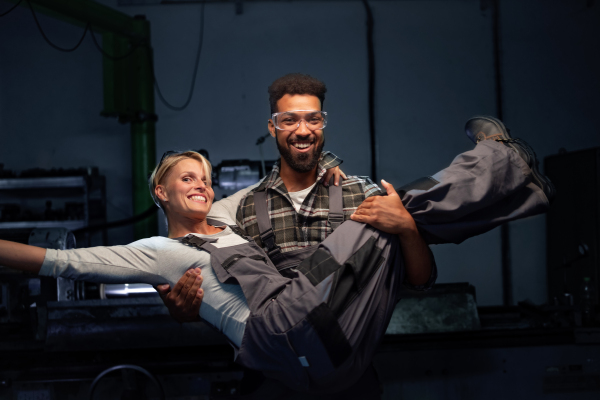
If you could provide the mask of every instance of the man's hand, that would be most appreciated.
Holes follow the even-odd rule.
[[[171,291],[170,284],[158,285],[155,288],[174,319],[180,323],[189,322],[194,322],[199,320],[199,311],[202,301],[204,292],[200,287],[202,283],[201,268],[189,269],[180,279]]]
[[[430,279],[433,263],[428,247],[420,235],[413,218],[405,208],[399,196],[391,184],[382,179],[382,186],[386,189],[388,196],[373,196],[366,199],[351,216],[352,220],[366,223],[384,232],[399,235],[402,252],[405,265],[406,281],[415,286],[425,285]]]
[[[366,223],[381,231],[392,234],[397,234],[402,238],[409,237],[419,233],[413,218],[406,210],[399,196],[391,184],[381,179],[382,186],[387,190],[387,196],[373,196],[366,199],[364,201],[350,217],[354,221]]]
[[[334,186],[339,186],[340,176],[344,178],[345,179],[347,179],[346,175],[343,172],[339,167],[340,166],[336,166],[336,167],[328,169],[321,179],[322,184],[327,187],[329,184],[331,177],[334,176]]]

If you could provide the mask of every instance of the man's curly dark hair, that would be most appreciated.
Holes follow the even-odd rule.
[[[322,108],[325,98],[325,94],[327,90],[325,84],[317,79],[305,74],[295,73],[291,73],[277,79],[269,86],[268,90],[271,113],[277,113],[277,101],[287,94],[292,95],[312,95],[319,98]]]

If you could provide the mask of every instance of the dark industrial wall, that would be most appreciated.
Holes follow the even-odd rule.
[[[344,158],[343,170],[351,174],[370,175],[370,159],[368,127],[366,13],[360,1],[268,1],[243,3],[243,12],[237,15],[234,2],[207,3],[205,10],[204,43],[192,102],[186,110],[175,113],[157,101],[157,158],[167,149],[206,148],[215,164],[225,159],[259,159],[256,139],[265,133],[269,112],[266,89],[272,79],[289,72],[305,72],[326,81],[329,91],[325,106],[331,118],[326,130],[327,148]],[[398,185],[445,167],[457,153],[473,148],[462,130],[465,122],[471,115],[496,113],[491,1],[372,1],[376,64],[376,118],[378,141],[378,176]],[[131,152],[129,127],[99,116],[102,106],[102,58],[88,36],[75,53],[59,53],[44,42],[27,7],[20,7],[0,20],[0,162],[8,169],[97,166],[107,178],[109,221],[131,216]],[[563,147],[570,150],[599,146],[600,72],[600,4],[590,0],[536,1],[500,0],[504,117],[514,136],[522,137],[533,145],[541,159]],[[130,15],[145,14],[151,23],[156,75],[165,98],[177,105],[183,104],[189,91],[200,28],[200,5],[192,3],[172,5],[118,6],[117,0],[102,0],[105,4]],[[500,235],[497,230],[460,244],[434,247],[442,282],[468,281],[476,286],[479,305],[502,303]],[[545,245],[545,219],[541,216],[511,224],[511,237],[515,301],[530,299],[537,303],[546,302]],[[81,29],[41,15],[39,20],[49,39],[66,48],[75,44],[82,33]],[[131,227],[110,230],[110,244],[123,244],[133,239]],[[269,140],[264,151],[269,160],[278,156],[274,144]],[[0,0],[0,13],[13,4]]]

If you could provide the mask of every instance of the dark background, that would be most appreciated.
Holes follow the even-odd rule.
[[[227,159],[260,159],[256,139],[265,133],[269,111],[266,88],[275,78],[290,72],[308,73],[326,82],[329,90],[324,109],[330,113],[326,147],[344,159],[343,170],[349,174],[370,175],[366,22],[365,6],[359,1],[244,1],[239,15],[234,1],[206,2],[203,48],[191,106],[179,113],[168,109],[156,99],[157,122],[157,158],[168,149],[206,148],[215,164]],[[457,153],[473,148],[463,131],[464,122],[474,114],[496,115],[496,100],[491,1],[467,0],[379,1],[369,1],[373,12],[376,72],[375,107],[378,147],[378,175],[397,186],[445,167]],[[102,57],[88,36],[75,53],[60,53],[44,42],[27,7],[19,7],[0,21],[0,162],[8,169],[97,166],[107,178],[108,220],[116,220],[132,216],[130,127],[100,116],[103,105]],[[539,159],[564,149],[571,151],[599,146],[598,118],[600,106],[600,2],[589,0],[504,0],[500,2],[501,69],[504,119],[514,136],[524,138],[536,149]],[[144,14],[151,23],[156,76],[165,97],[178,106],[184,102],[190,88],[200,28],[200,3],[162,4],[154,0],[100,0],[104,4],[130,15]],[[476,286],[478,305],[502,304],[500,233],[498,229],[459,245],[434,246],[441,282],[469,282]],[[545,216],[538,216],[510,224],[514,302],[529,299],[538,304],[547,301],[546,274]],[[40,24],[51,41],[66,48],[75,45],[83,29],[40,14]],[[124,244],[134,240],[132,227],[111,229],[108,244]],[[274,160],[278,153],[272,140],[267,140],[265,158]],[[13,3],[0,0],[0,11],[6,11]]]

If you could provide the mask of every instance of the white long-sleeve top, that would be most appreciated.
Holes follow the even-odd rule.
[[[39,274],[102,283],[146,283],[154,285],[168,283],[173,287],[185,272],[189,269],[198,267],[202,269],[204,297],[200,310],[201,317],[227,336],[234,345],[240,347],[249,311],[245,297],[239,284],[222,284],[217,278],[210,262],[210,254],[197,248],[183,244],[181,240],[162,237],[152,237],[121,246],[100,247],[65,250],[48,249]],[[254,185],[215,203],[212,208],[209,217],[220,221],[227,225],[235,225],[235,214],[240,200]],[[212,235],[192,234],[201,237],[217,239],[213,244],[217,247],[227,247],[247,242],[234,233],[228,226],[222,231]]]

